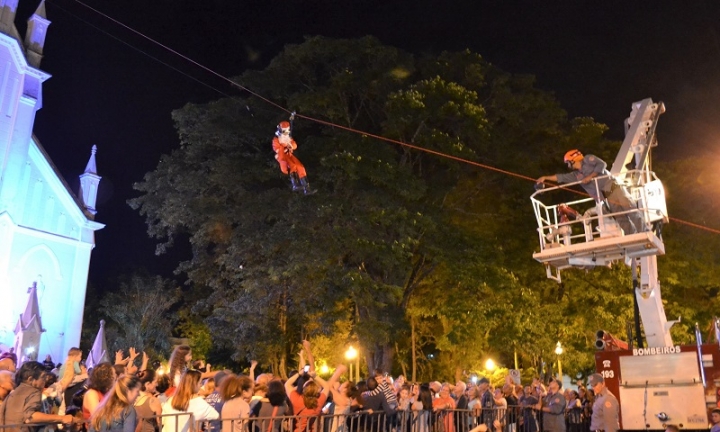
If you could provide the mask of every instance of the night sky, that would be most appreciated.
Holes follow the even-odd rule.
[[[665,1],[643,2],[613,1],[496,1],[288,0],[280,2],[269,0],[85,0],[86,4],[159,41],[225,76],[235,76],[250,68],[263,68],[287,43],[300,43],[306,35],[348,38],[374,35],[384,43],[418,54],[469,48],[508,72],[534,74],[540,88],[554,92],[570,116],[590,116],[611,126],[611,138],[622,139],[622,122],[628,115],[631,102],[648,97],[665,102],[668,110],[658,126],[660,146],[655,156],[666,159],[703,155],[720,157],[720,4],[716,1]],[[221,91],[240,96],[228,83],[173,55],[72,0],[47,0],[49,27],[41,69],[54,76],[44,84],[44,107],[38,112],[34,131],[62,174],[75,190],[93,144],[98,145],[97,166],[102,179],[96,220],[108,226],[97,233],[90,271],[90,283],[100,286],[113,276],[141,268],[169,277],[179,258],[186,258],[187,248],[179,248],[165,257],[154,256],[154,241],[147,237],[144,220],[125,203],[136,194],[131,186],[156,166],[159,156],[179,146],[169,114],[189,102],[204,102],[221,97],[218,93],[146,56],[142,51]],[[25,22],[37,5],[36,0],[20,0],[16,24],[24,35]],[[269,139],[276,125],[267,125]],[[533,178],[546,173],[523,173]]]

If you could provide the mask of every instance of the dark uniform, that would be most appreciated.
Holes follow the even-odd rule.
[[[564,396],[559,392],[552,394],[548,394],[543,401],[543,407],[549,408],[549,412],[543,412],[543,430],[551,432],[566,432],[565,418],[564,413],[565,413],[566,403]]]
[[[482,409],[480,422],[486,425],[488,431],[494,431],[495,410],[495,406],[492,392],[490,390],[486,390],[481,397],[481,403]]]
[[[592,408],[592,414],[591,418],[590,431],[618,432],[619,426],[619,406],[617,398],[605,387],[596,397],[595,401]]]
[[[611,177],[604,177],[581,185],[586,192],[598,202],[602,201],[605,197],[609,208],[612,213],[637,210],[637,206],[631,199],[626,190],[615,182]],[[589,175],[595,173],[599,176],[609,176],[610,172],[606,170],[607,164],[601,159],[593,155],[587,155],[582,159],[580,169],[567,173],[562,173],[556,174],[558,183],[572,183],[582,180]],[[617,215],[615,219],[626,235],[632,234],[643,231],[643,222],[642,218],[638,212],[632,212],[621,215]]]

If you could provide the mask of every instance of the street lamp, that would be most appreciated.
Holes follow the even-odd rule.
[[[349,380],[352,381],[353,379],[353,359],[354,361],[358,357],[358,353],[356,349],[353,348],[355,347],[350,346],[347,351],[346,350],[345,356],[348,361],[349,365]],[[357,381],[359,381],[359,371],[357,371],[358,368],[359,370],[359,363],[356,368],[356,374],[357,372],[358,377]]]
[[[555,349],[555,353],[558,357],[557,361],[558,365],[558,378],[561,383],[562,383],[563,378],[562,371],[562,366],[560,357],[563,352],[563,348],[562,347],[561,342],[558,341]]]
[[[489,371],[491,371],[495,370],[497,366],[493,359],[488,359],[485,363],[485,369]]]

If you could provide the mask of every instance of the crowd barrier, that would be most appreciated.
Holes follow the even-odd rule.
[[[506,408],[459,410],[374,412],[364,411],[306,416],[305,415],[207,420],[196,420],[194,415],[190,413],[170,414],[152,417],[138,418],[138,423],[145,422],[149,425],[163,424],[159,432],[468,432],[483,424],[492,432],[534,432],[543,431],[543,414],[528,407],[511,406]],[[89,430],[88,421],[77,421],[70,425],[46,424],[26,424],[0,425],[0,432],[83,432]],[[565,418],[567,432],[589,432],[589,419],[583,413],[573,410]]]

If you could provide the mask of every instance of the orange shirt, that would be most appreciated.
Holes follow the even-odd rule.
[[[294,415],[297,419],[295,425],[295,432],[302,432],[306,430],[308,422],[311,418],[319,416],[323,407],[327,400],[327,396],[325,393],[321,393],[318,399],[317,407],[312,409],[306,408],[301,394],[296,391],[293,391],[288,395],[293,408]],[[317,417],[312,425],[311,430],[316,431],[318,421]]]

